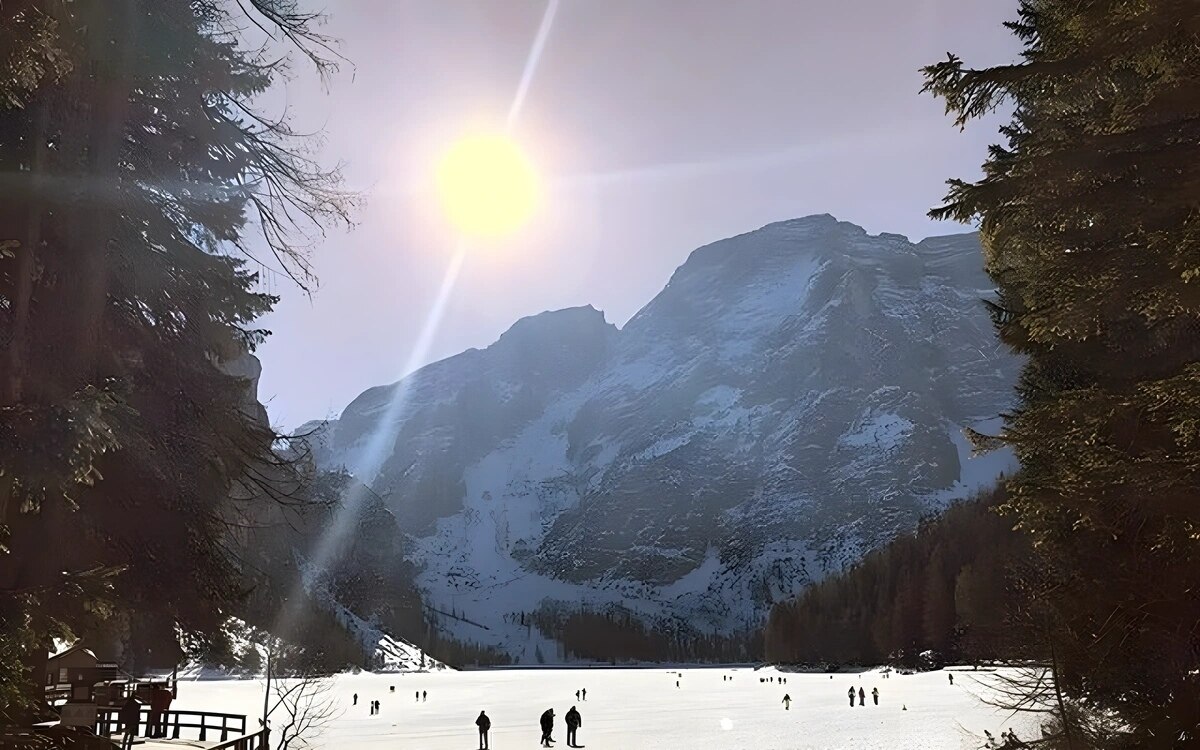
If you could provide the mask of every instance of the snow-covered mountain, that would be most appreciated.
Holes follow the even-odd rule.
[[[666,287],[619,331],[591,306],[550,312],[520,320],[495,343],[429,365],[397,384],[368,389],[316,435],[314,448],[323,468],[347,467],[383,497],[409,537],[426,602],[444,614],[442,625],[458,638],[504,647],[522,660],[556,650],[512,615],[557,602],[599,610],[617,606],[649,618],[673,618],[703,631],[727,632],[758,624],[771,604],[916,525],[918,519],[990,482],[1011,464],[1011,455],[971,458],[962,428],[988,429],[1009,404],[1019,362],[998,345],[981,301],[991,290],[973,233],[912,242],[896,234],[869,235],[860,227],[823,215],[783,222],[699,248],[675,273]]]

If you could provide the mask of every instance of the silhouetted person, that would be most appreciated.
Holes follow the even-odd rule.
[[[491,724],[490,718],[486,716],[486,712],[482,710],[477,718],[475,723],[479,731],[479,746],[480,750],[487,750],[488,746],[488,734]]]
[[[954,677],[952,673],[948,673],[949,684],[953,686],[954,678]]]
[[[850,707],[854,707],[855,691],[851,686],[848,690],[849,703]]]
[[[427,691],[422,690],[422,702],[428,701],[427,700]]]
[[[395,692],[395,686],[393,685],[394,686],[390,686],[390,692]]]
[[[680,687],[680,683],[677,679],[676,681],[676,685],[677,689]]]
[[[352,705],[356,706],[357,704],[358,697],[357,693],[354,693],[352,697]]]
[[[791,699],[789,694],[785,694],[785,695],[782,701],[785,706],[785,710],[790,710],[790,704],[792,699]]]
[[[420,693],[419,691],[415,691],[415,702],[419,702],[420,700]]]
[[[580,698],[580,694],[581,694],[579,690],[576,691],[576,697],[578,701]]]
[[[131,750],[140,720],[140,712],[141,704],[135,696],[130,695],[122,706],[118,714],[118,719],[122,728],[121,750]]]
[[[586,688],[583,688],[581,692],[582,692],[582,700],[586,702],[586,698],[587,692]]]
[[[164,685],[152,688],[151,701],[151,709],[146,732],[147,736],[157,738],[166,737],[166,715],[173,699],[172,691]]]
[[[582,722],[581,716],[574,706],[567,712],[564,718],[567,729],[567,743],[569,747],[577,747],[577,738],[576,740],[577,729],[581,726]]]
[[[872,689],[872,694],[874,705],[879,705],[879,691],[877,687]]]
[[[865,692],[861,686],[858,691],[859,705],[864,707],[865,703]]]
[[[551,736],[553,728],[554,718],[554,710],[551,708],[544,711],[540,718],[540,726],[542,731],[541,740],[541,746],[545,747],[549,747],[554,741]]]

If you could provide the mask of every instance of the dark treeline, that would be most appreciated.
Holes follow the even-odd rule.
[[[917,667],[920,652],[934,650],[937,659],[969,660],[995,658],[1003,653],[1006,625],[1015,600],[1017,564],[1029,554],[1028,542],[1011,528],[1011,522],[994,512],[1002,493],[997,491],[975,500],[958,504],[936,519],[924,522],[914,533],[900,537],[864,558],[856,567],[813,586],[795,600],[774,606],[764,634],[766,658],[775,662],[809,664],[893,664]]]
[[[525,617],[525,621],[561,643],[567,658],[611,662],[656,662],[731,663],[755,661],[762,659],[761,637],[756,633],[740,633],[720,635],[699,632],[687,627],[645,623],[628,611],[616,610],[601,613],[586,611],[569,611],[559,608],[544,607],[537,612]]]
[[[424,636],[412,639],[421,645],[428,654],[439,661],[455,667],[473,666],[477,667],[505,665],[512,663],[512,657],[507,653],[494,648],[452,638],[440,633],[435,623],[431,620],[427,625]]]

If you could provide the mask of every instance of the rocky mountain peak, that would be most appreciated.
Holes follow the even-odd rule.
[[[670,619],[680,627],[723,632],[756,625],[771,605],[915,525],[919,518],[995,479],[1012,457],[973,458],[961,428],[986,425],[1007,408],[1020,363],[998,344],[980,299],[990,292],[975,234],[912,242],[896,233],[875,235],[826,214],[781,222],[696,249],[659,294],[619,331],[591,306],[537,314],[514,324],[494,345],[435,363],[413,375],[390,455],[370,482],[410,537],[422,591],[433,608],[460,613],[441,624],[456,637],[506,648],[521,660],[554,651],[553,644],[504,616],[546,606],[631,611],[651,621]],[[317,453],[323,466],[352,466],[392,387],[365,392],[332,426]]]

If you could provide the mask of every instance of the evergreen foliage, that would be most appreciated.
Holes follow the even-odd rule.
[[[647,663],[746,663],[762,659],[761,638],[757,632],[722,635],[702,632],[682,623],[674,622],[647,623],[641,616],[622,608],[594,611],[547,604],[531,615],[521,619],[537,627],[541,632],[561,643],[567,658],[608,662],[625,661]]]
[[[1024,0],[1010,28],[1025,46],[1020,63],[973,71],[955,56],[925,69],[927,90],[942,98],[959,125],[1006,104],[1015,108],[1004,145],[992,146],[979,182],[951,181],[946,204],[931,215],[980,224],[987,270],[1000,288],[992,312],[1001,340],[1029,359],[1018,387],[1020,402],[997,441],[1013,446],[1022,464],[1003,510],[1031,536],[1047,563],[1039,596],[1049,604],[1040,634],[1055,653],[1058,684],[1072,703],[1127,728],[1105,744],[1128,747],[1171,747],[1200,742],[1200,363],[1200,5],[1193,0]],[[1068,715],[1062,734],[1066,743],[1081,742]]]
[[[852,569],[814,585],[797,598],[774,606],[764,633],[767,661],[818,666],[891,664],[916,668],[920,653],[931,649],[945,659],[977,661],[1009,656],[1018,607],[1014,605],[1021,562],[1029,557],[1028,544],[994,510],[1000,495],[991,495],[951,507],[943,516],[924,522],[914,534],[902,536],[866,557]]]
[[[209,0],[18,0],[0,5],[0,170],[6,183],[0,214],[0,515],[0,658],[0,714],[16,718],[39,689],[27,671],[45,656],[51,637],[105,618],[115,607],[198,633],[215,633],[240,595],[236,541],[231,531],[247,498],[286,501],[260,471],[279,462],[276,439],[230,366],[267,335],[252,323],[274,305],[247,264],[254,234],[281,267],[305,285],[312,280],[303,250],[314,229],[346,219],[347,201],[336,189],[336,175],[318,170],[286,124],[257,117],[247,103],[268,88],[287,61],[276,52],[242,46],[241,28],[251,22],[275,28],[316,58],[328,43],[312,30],[317,18],[273,0],[231,4]]]

